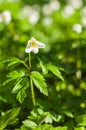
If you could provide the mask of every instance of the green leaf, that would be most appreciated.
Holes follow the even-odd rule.
[[[47,65],[47,69],[49,70],[55,75],[63,81],[64,81],[64,79],[61,74],[61,73],[58,68],[59,67],[57,67],[54,65]]]
[[[52,123],[53,121],[52,114],[49,112],[48,111],[45,119],[45,123]]]
[[[18,122],[18,118],[13,118],[9,124],[12,125]]]
[[[45,82],[45,80],[41,74],[39,72],[33,71],[33,73],[32,71],[30,75],[35,85],[40,91],[42,93],[47,96],[48,95],[48,91],[47,86]]]
[[[2,130],[9,124],[10,124],[11,121],[19,114],[20,108],[15,108],[13,109],[8,111],[3,115],[0,117],[0,130]]]
[[[76,121],[78,126],[86,126],[86,114],[84,114],[76,117]]]
[[[1,96],[0,97],[0,101],[7,102],[7,100]]]
[[[50,124],[44,124],[40,126],[38,126],[34,129],[32,130],[54,130],[52,128],[54,127]]]
[[[21,60],[17,58],[14,58],[7,66],[7,68],[9,68],[13,66],[18,65],[20,62],[21,64]]]
[[[24,89],[21,89],[18,93],[16,99],[17,97],[17,99],[20,103],[24,103],[23,102],[27,95],[26,94],[26,93]]]
[[[22,71],[17,72],[19,71],[13,71],[11,72],[7,75],[8,79],[2,84],[5,85],[13,80],[16,80],[17,78],[17,81],[21,78],[25,76],[25,73]]]
[[[9,62],[14,60],[14,58],[10,57],[8,58],[7,56],[6,58],[2,58],[1,57],[0,62],[6,63],[4,62]]]
[[[8,76],[6,77],[15,79],[19,77],[22,77],[26,74],[22,71],[17,72],[19,71],[14,71],[10,72]]]
[[[24,126],[28,127],[29,128],[34,128],[38,125],[36,123],[32,121],[27,119],[28,120],[23,121]]]
[[[71,118],[73,118],[74,117],[72,113],[71,112],[67,110],[63,110],[63,113],[67,116]]]
[[[46,75],[48,72],[47,68],[46,68],[40,59],[39,58],[39,62],[42,69],[43,74]]]
[[[63,127],[59,126],[59,127],[52,128],[52,130],[67,130],[69,129],[65,126]]]
[[[18,83],[18,84],[15,85],[12,91],[13,93],[17,93],[22,87],[22,85]]]
[[[76,127],[78,128],[74,128],[74,130],[86,130],[84,127]]]
[[[25,125],[22,125],[20,130],[28,130],[28,126],[27,128]],[[30,128],[29,130],[32,130]]]

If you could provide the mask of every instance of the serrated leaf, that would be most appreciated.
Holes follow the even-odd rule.
[[[36,123],[30,120],[26,120],[24,121],[23,122],[24,126],[28,127],[29,128],[34,128],[38,125]]]
[[[17,79],[18,81],[21,77],[25,76],[25,73],[22,71],[17,72],[19,71],[13,71],[11,72],[7,75],[8,79],[2,84],[5,85],[13,80]]]
[[[19,90],[20,88],[21,90],[22,86],[21,84],[16,84],[13,89],[12,91],[13,93],[17,93]]]
[[[10,78],[15,78],[22,77],[26,74],[22,71],[17,72],[19,71],[12,71],[12,73],[11,71],[7,77]]]
[[[32,71],[30,75],[35,85],[40,91],[42,93],[47,96],[48,95],[48,91],[47,86],[45,82],[45,80],[41,74],[39,72],[33,71],[33,73]]]
[[[19,114],[20,108],[15,108],[6,112],[5,113],[5,114],[0,117],[0,130],[2,130],[9,124],[10,124],[11,121]]]
[[[61,74],[61,73],[58,68],[59,67],[57,67],[54,65],[47,65],[48,70],[49,70],[55,75],[63,81],[64,81],[64,79]]]
[[[7,66],[7,68],[9,68],[13,66],[17,65],[22,62],[21,61],[21,60],[17,58],[13,59]]]
[[[24,103],[23,102],[27,95],[26,94],[26,93],[24,89],[21,89],[18,93],[16,99],[17,97],[17,99],[20,103]]]

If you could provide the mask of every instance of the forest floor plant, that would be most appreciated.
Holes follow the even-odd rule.
[[[29,119],[24,119],[26,120],[22,121],[23,125],[19,128],[18,129],[16,128],[15,130],[27,130],[32,129],[36,130],[41,129],[48,130],[52,129],[52,130],[56,129],[51,124],[54,120],[54,122],[58,122],[62,120],[62,116],[48,111],[44,111],[42,106],[38,105],[39,104],[38,99],[43,97],[43,99],[41,101],[44,99],[43,95],[48,96],[49,91],[49,87],[46,80],[45,82],[45,80],[48,75],[48,71],[52,72],[50,73],[56,76],[63,81],[65,81],[64,80],[61,74],[60,70],[64,70],[63,69],[54,65],[50,63],[46,64],[43,63],[42,59],[40,59],[37,55],[36,57],[36,61],[34,58],[34,63],[30,53],[33,52],[34,54],[38,53],[40,47],[41,48],[45,48],[45,44],[42,43],[37,40],[33,37],[28,41],[28,43],[25,50],[26,53],[29,53],[29,57],[25,59],[25,61],[15,57],[11,58],[3,59],[2,60],[3,63],[8,62],[7,68],[10,70],[12,70],[7,76],[8,79],[3,83],[3,86],[10,86],[10,90],[12,90],[12,93],[16,94],[16,97],[20,104],[24,104],[25,100],[27,100],[27,104],[29,101],[31,104],[34,104],[30,107],[32,108],[30,112],[31,113],[27,118]],[[14,125],[16,123],[18,126],[18,119],[17,117],[19,113],[19,112],[22,111],[21,105],[20,107],[14,108],[8,111],[1,115],[0,120],[0,130],[2,130],[5,128],[10,128],[10,125]],[[68,128],[66,127],[57,127],[58,130],[65,130]],[[23,68],[20,67],[22,63],[23,67],[24,66]],[[30,87],[31,93],[30,95],[29,87]],[[39,90],[41,94],[42,92],[42,95],[39,94]],[[32,98],[32,103],[31,102],[31,96]],[[35,63],[38,61],[39,61],[39,63]],[[46,96],[45,98],[47,99]],[[40,69],[41,67],[41,71]],[[47,103],[46,105],[48,105]],[[27,113],[26,115],[28,115]],[[36,68],[37,67],[39,68]],[[21,110],[20,109],[21,107]]]

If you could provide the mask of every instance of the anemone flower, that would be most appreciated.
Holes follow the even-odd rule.
[[[33,37],[32,36],[30,40],[29,40],[25,50],[26,53],[28,53],[32,52],[36,54],[37,53],[38,53],[39,48],[45,48],[45,45],[39,41],[37,40]]]

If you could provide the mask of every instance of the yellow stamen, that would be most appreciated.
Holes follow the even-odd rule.
[[[30,43],[31,48],[32,47],[36,47],[37,45],[37,43],[33,41],[33,42]]]

